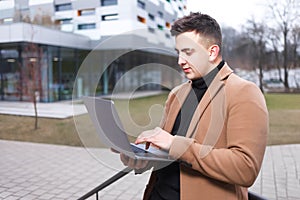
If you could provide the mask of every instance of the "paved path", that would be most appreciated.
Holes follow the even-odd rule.
[[[42,103],[38,102],[37,105],[38,116],[40,117],[53,118],[57,118],[61,119],[71,117],[75,115],[80,115],[88,112],[87,111],[84,105],[80,99],[73,101],[62,101],[50,103]],[[20,115],[23,116],[35,116],[33,104],[32,102],[8,101],[0,101],[0,114]],[[131,99],[144,97],[158,95],[164,93],[164,91],[139,91],[132,93],[119,93],[108,95],[104,95],[101,97],[106,97],[114,99]]]
[[[32,143],[0,140],[0,199],[10,200],[11,199],[25,199],[29,200],[36,199],[40,200],[47,199],[55,200],[66,199],[76,199],[83,195],[125,167],[120,162],[118,156],[106,149],[87,149],[79,147],[75,147]],[[261,171],[255,183],[250,190],[267,198],[273,200],[300,200],[300,144],[294,145],[268,146],[266,152],[265,157]],[[141,199],[145,185],[150,174],[148,171],[147,173],[140,175],[129,174],[102,191],[99,199],[110,200],[116,199],[125,200],[129,199],[133,200]],[[39,117],[64,118],[75,116],[87,112],[83,104],[73,104],[70,102],[59,102],[55,103],[38,103]],[[29,115],[33,116],[33,108],[32,103],[20,102],[10,102],[0,101],[0,114]],[[149,93],[137,93],[136,96],[130,96],[131,99],[149,95]],[[129,98],[126,94],[119,94],[118,98]]]
[[[53,199],[57,200],[64,199],[76,199],[83,195],[116,173],[118,169],[124,168],[120,162],[118,156],[106,149],[87,149],[80,147],[75,147],[32,143],[0,140],[0,199],[10,200],[15,199]],[[267,149],[262,169],[257,180],[250,190],[270,199],[280,199],[295,200],[300,199],[300,145],[283,145],[281,146],[269,146]],[[134,200],[141,199],[145,185],[150,174],[149,171],[141,175],[135,175],[131,173],[109,186],[100,193],[100,199],[109,200],[113,200],[117,199],[122,200]],[[94,197],[89,199],[96,199],[95,195]]]
[[[89,150],[79,147],[74,147],[31,143],[0,140],[0,195],[0,199],[11,200],[22,199],[52,199],[57,200],[68,199],[76,199],[83,195],[106,180],[117,172],[116,168],[122,169],[124,168],[119,161],[118,155],[110,152],[108,149],[93,149]],[[141,199],[143,189],[150,173],[135,176],[131,173],[113,184],[100,193],[100,198],[109,200],[116,199]],[[95,157],[96,154],[101,155],[101,160]],[[96,199],[95,196],[90,199]]]
[[[38,116],[41,117],[52,118],[56,118],[61,119],[71,117],[74,115],[78,115],[82,114],[87,113],[87,112],[83,104],[73,104],[73,106],[71,101],[66,101],[66,102],[44,103],[37,103],[37,108]],[[31,102],[16,102],[4,101],[0,101],[0,114],[18,115],[23,116],[35,116],[33,103]]]

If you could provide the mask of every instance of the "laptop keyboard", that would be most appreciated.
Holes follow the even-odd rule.
[[[144,150],[133,145],[130,145],[133,152],[136,153],[150,153],[148,151]]]
[[[131,146],[130,144],[131,148],[135,155],[139,156],[143,157],[141,156],[150,157],[154,157],[158,158],[169,159],[169,158],[168,154],[159,154],[153,153],[141,148],[135,146],[131,144]]]

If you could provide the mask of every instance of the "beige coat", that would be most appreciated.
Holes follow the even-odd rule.
[[[265,150],[268,130],[268,112],[266,106],[264,97],[258,87],[254,84],[248,81],[242,79],[233,73],[229,66],[226,63],[214,79],[196,109],[187,132],[186,137],[176,136],[172,144],[169,152],[170,156],[177,158],[189,164],[180,164],[180,192],[182,200],[204,199],[229,200],[237,199],[241,200],[248,199],[247,187],[251,186],[254,182],[260,170]],[[164,116],[161,126],[164,130],[171,132],[178,113],[191,88],[191,82],[189,81],[171,90],[165,108]],[[155,170],[152,174],[146,189],[144,199],[147,199],[152,189],[153,183],[155,179]]]

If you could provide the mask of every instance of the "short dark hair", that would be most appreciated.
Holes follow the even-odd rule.
[[[221,29],[217,21],[213,18],[206,14],[203,14],[199,12],[194,13],[192,12],[188,15],[183,17],[176,20],[173,24],[171,28],[171,32],[172,36],[176,36],[182,33],[186,32],[190,32],[194,31],[202,36],[210,40],[209,44],[211,45],[216,44],[220,47],[220,51],[222,47],[222,36]]]

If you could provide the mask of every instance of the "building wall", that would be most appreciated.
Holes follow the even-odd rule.
[[[22,21],[29,21],[28,17],[37,24],[42,24],[50,26],[49,18],[53,22],[52,26],[61,30],[81,34],[87,36],[94,40],[99,40],[103,36],[108,36],[120,34],[138,29],[158,29],[167,32],[172,22],[186,13],[186,0],[83,0],[11,0],[0,1],[0,22],[5,23],[9,23]],[[105,5],[104,2],[108,2],[112,1],[117,4],[109,5]]]
[[[33,65],[40,73],[40,83],[39,100],[43,102],[49,102],[72,99],[72,97],[79,98],[83,95],[100,95],[118,91],[123,91],[163,89],[169,89],[181,83],[182,79],[177,70],[176,58],[173,40],[169,33],[170,24],[178,17],[184,13],[185,0],[117,0],[118,4],[105,6],[106,0],[9,0],[0,2],[0,100],[25,101],[31,100],[27,90],[33,89],[26,86],[24,73]],[[48,27],[44,27],[26,23],[18,23],[21,21],[32,22]],[[36,52],[30,48],[31,45],[39,48],[41,52]],[[60,30],[55,30],[58,26]]]

